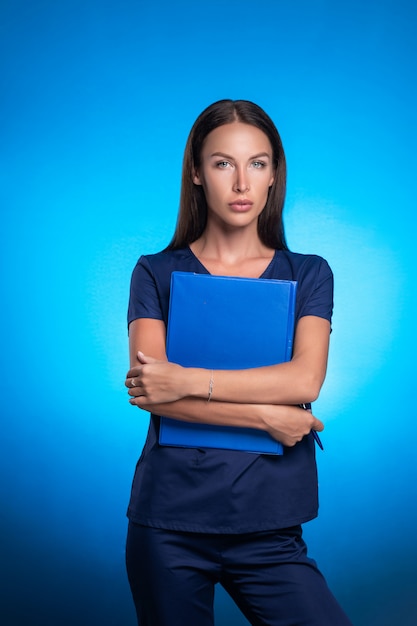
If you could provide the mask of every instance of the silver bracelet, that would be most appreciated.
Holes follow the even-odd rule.
[[[207,402],[210,402],[212,395],[213,391],[214,381],[213,370],[211,370],[209,385],[208,395]]]

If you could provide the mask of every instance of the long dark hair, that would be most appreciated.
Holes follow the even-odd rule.
[[[166,250],[173,250],[187,246],[200,237],[205,229],[207,220],[207,204],[202,186],[193,183],[193,174],[199,169],[202,149],[205,139],[210,132],[220,126],[237,121],[257,127],[266,134],[272,146],[274,173],[274,181],[269,190],[266,205],[258,219],[258,234],[263,244],[271,248],[287,250],[282,215],[284,205],[286,188],[286,161],[280,136],[270,117],[257,105],[249,101],[224,99],[212,104],[201,113],[193,125],[186,144],[183,162],[180,206],[175,233]]]

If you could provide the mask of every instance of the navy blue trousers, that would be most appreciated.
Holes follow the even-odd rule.
[[[353,626],[336,601],[314,561],[308,557],[300,526],[282,530],[244,534],[209,534],[168,531],[129,523],[126,554],[128,576],[140,626],[214,626],[213,604],[215,583],[220,583],[233,599],[252,626]]]

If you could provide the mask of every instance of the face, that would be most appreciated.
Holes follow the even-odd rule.
[[[269,190],[274,180],[272,149],[269,139],[264,132],[254,126],[238,122],[234,122],[219,127],[208,134],[203,145],[200,168],[195,173],[193,179],[194,184],[203,186],[208,207],[208,219],[222,225],[241,227],[257,225],[257,218],[265,206]]]

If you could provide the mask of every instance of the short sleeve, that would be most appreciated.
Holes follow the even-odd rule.
[[[334,282],[332,270],[324,259],[320,257],[313,257],[314,262],[308,273],[305,277],[305,281],[298,318],[309,315],[321,317],[331,322],[333,310],[333,300]]]
[[[163,320],[160,299],[155,279],[152,269],[146,257],[142,256],[137,263],[133,271],[131,279],[129,304],[128,307],[128,324],[135,319],[144,318],[149,318]]]

